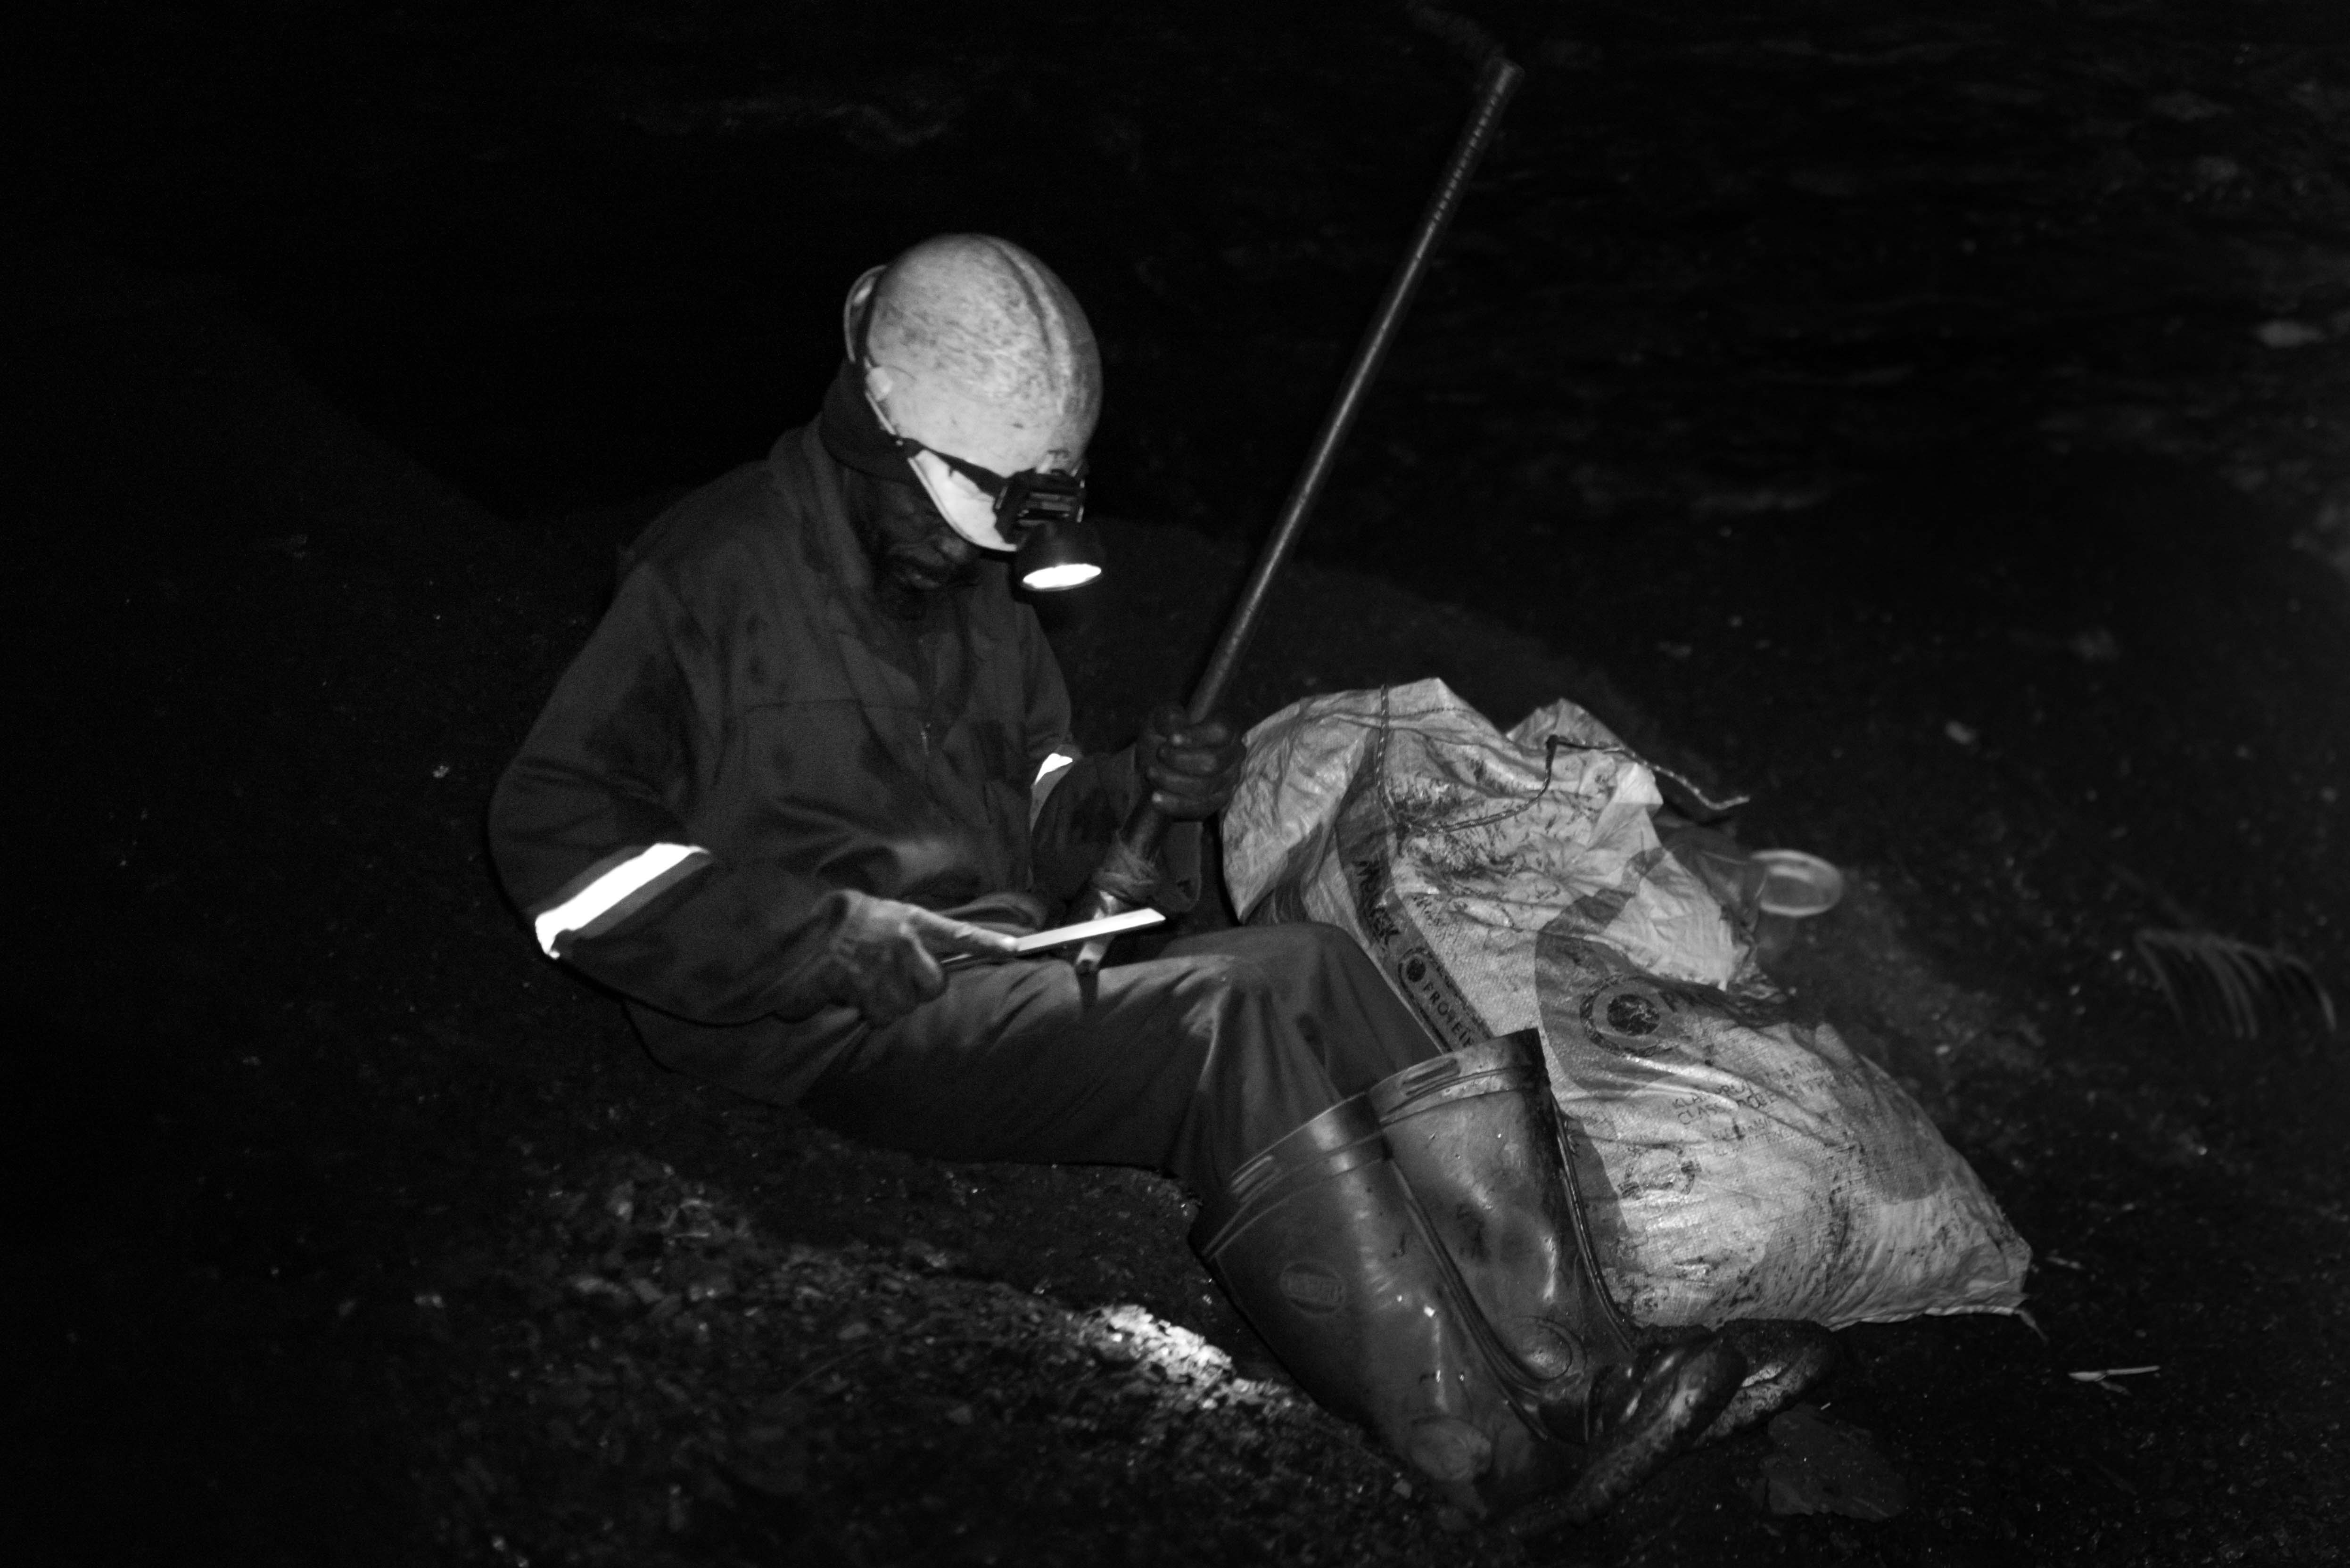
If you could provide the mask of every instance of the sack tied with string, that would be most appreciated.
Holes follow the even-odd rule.
[[[1609,1288],[1636,1320],[1655,1326],[1713,1324],[1739,1317],[1795,1317],[1835,1326],[1931,1313],[2015,1310],[2031,1253],[1977,1178],[1902,1088],[1823,1023],[1800,1023],[1754,960],[1756,870],[1725,837],[1699,831],[1660,841],[1654,773],[1586,711],[1560,700],[1503,733],[1434,680],[1302,700],[1253,729],[1243,781],[1222,822],[1226,877],[1236,908],[1253,923],[1317,919],[1352,932],[1440,1041],[1454,1047],[1530,1026],[1540,1030]]]

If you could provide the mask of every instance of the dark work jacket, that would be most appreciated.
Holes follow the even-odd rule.
[[[1035,895],[1050,910],[1079,892],[1136,791],[1129,753],[1081,759],[1060,774],[1031,834],[1031,784],[1049,753],[1073,753],[1064,680],[1031,608],[1013,598],[1003,563],[983,560],[975,586],[932,594],[921,620],[897,618],[877,602],[869,557],[848,519],[838,468],[809,426],[783,436],[764,462],[745,466],[679,502],[629,551],[615,601],[564,677],[494,794],[489,832],[500,876],[550,950],[624,996],[650,1048],[675,1067],[795,1096],[865,1024],[819,992],[816,973],[850,889],[948,910],[1005,893]],[[573,912],[610,870],[677,861],[623,902],[582,923]],[[549,939],[547,921],[574,926]]]

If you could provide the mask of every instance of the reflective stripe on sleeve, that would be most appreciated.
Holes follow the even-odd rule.
[[[533,918],[533,929],[541,948],[550,957],[559,957],[558,945],[569,935],[598,935],[611,929],[669,887],[712,861],[711,853],[698,846],[659,842],[640,850],[625,850],[588,869]]]
[[[1033,829],[1053,788],[1059,782],[1061,774],[1077,760],[1078,753],[1074,747],[1064,746],[1050,752],[1040,763],[1031,784],[1031,826]]]

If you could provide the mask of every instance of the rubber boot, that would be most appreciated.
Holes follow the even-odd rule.
[[[1392,1158],[1428,1218],[1489,1331],[1480,1340],[1495,1359],[1497,1377],[1524,1417],[1556,1438],[1587,1446],[1584,1469],[1562,1508],[1577,1522],[1605,1510],[1704,1432],[1737,1394],[1747,1369],[1737,1349],[1701,1332],[1668,1346],[1643,1348],[1602,1285],[1536,1032],[1528,1029],[1416,1064],[1373,1087],[1367,1096],[1388,1139]]]
[[[1432,1221],[1476,1303],[1510,1355],[1509,1379],[1522,1404],[1563,1438],[1585,1441],[1586,1405],[1595,1378],[1607,1366],[1630,1367],[1636,1357],[1634,1336],[1604,1292],[1593,1265],[1537,1036],[1530,1030],[1419,1063],[1373,1087],[1367,1096],[1404,1178]]]
[[[1781,1411],[1794,1402],[1834,1368],[1840,1355],[1831,1332],[1814,1322],[1783,1319],[1737,1320],[1721,1326],[1720,1335],[1738,1351],[1748,1368],[1739,1391],[1698,1440],[1701,1443],[1718,1442]]]
[[[1561,1489],[1574,1479],[1572,1456],[1535,1434],[1520,1417],[1475,1340],[1482,1326],[1393,1161],[1374,1114],[1359,1096],[1312,1119],[1241,1167],[1225,1191],[1206,1201],[1192,1231],[1194,1245],[1249,1322],[1308,1394],[1324,1406],[1374,1430],[1442,1501],[1480,1519]]]

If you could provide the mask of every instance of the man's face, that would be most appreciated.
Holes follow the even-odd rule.
[[[919,486],[884,482],[861,475],[851,503],[863,512],[872,545],[877,576],[897,590],[922,595],[975,581],[974,565],[982,551],[951,528],[929,496]]]

